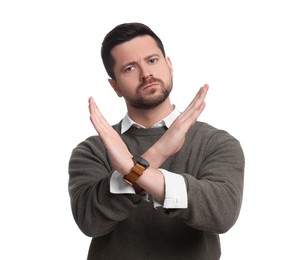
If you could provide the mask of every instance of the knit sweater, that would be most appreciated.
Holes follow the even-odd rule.
[[[88,256],[89,260],[105,259],[110,260],[162,260],[181,259],[195,260],[199,259],[214,260],[219,259],[221,254],[219,238],[219,234],[226,232],[233,226],[238,217],[242,201],[244,166],[244,155],[239,142],[232,136],[223,130],[219,130],[205,123],[198,122],[187,132],[184,144],[178,152],[166,160],[160,167],[184,177],[186,182],[188,201],[188,209],[172,209],[154,208],[151,201],[144,200],[142,196],[135,194],[110,194],[110,177],[114,170],[107,156],[107,152],[99,136],[93,136],[82,142],[73,150],[69,164],[69,190],[73,215],[77,224],[84,234],[92,238]],[[142,154],[152,146],[166,131],[166,127],[146,129],[131,128],[121,136],[132,154]],[[120,134],[121,123],[112,127]]]

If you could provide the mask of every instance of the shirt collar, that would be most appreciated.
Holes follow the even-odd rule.
[[[174,105],[174,110],[166,117],[162,120],[156,123],[152,128],[160,127],[165,126],[166,126],[168,129],[171,125],[180,114],[181,114],[175,106]],[[139,128],[145,128],[145,127],[139,124],[134,121],[126,114],[122,121],[121,128],[121,134],[122,134],[127,131],[130,127],[134,125]]]

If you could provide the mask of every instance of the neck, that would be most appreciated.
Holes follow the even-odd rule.
[[[156,107],[149,109],[142,109],[131,107],[127,105],[128,114],[131,119],[137,123],[142,125],[147,128],[151,127],[158,122],[163,119],[170,114],[173,110],[173,106],[168,98],[167,100],[166,100],[161,104]]]

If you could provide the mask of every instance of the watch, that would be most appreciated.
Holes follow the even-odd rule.
[[[132,158],[135,164],[131,169],[131,171],[126,175],[124,177],[125,183],[126,181],[129,185],[133,185],[137,180],[150,165],[149,162],[142,157],[138,155],[134,155],[133,158]]]

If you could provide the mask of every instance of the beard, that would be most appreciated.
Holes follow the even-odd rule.
[[[140,85],[139,85],[137,93],[135,97],[131,99],[128,100],[128,104],[133,107],[139,109],[149,109],[154,108],[161,104],[162,103],[168,98],[173,86],[172,78],[169,83],[165,86],[164,82],[158,79],[152,78],[148,82],[144,82]],[[142,89],[145,85],[149,83],[150,82],[156,83],[159,85],[156,87],[152,87],[152,89],[144,91],[142,91]]]

